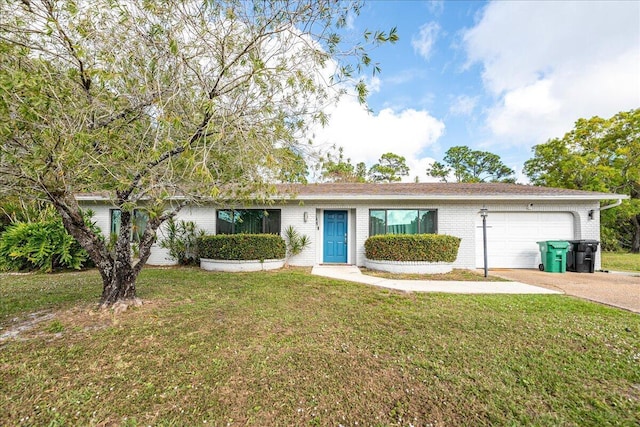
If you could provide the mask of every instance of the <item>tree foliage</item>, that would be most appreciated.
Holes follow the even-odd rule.
[[[620,207],[602,212],[602,236],[610,249],[621,246],[636,252],[640,251],[640,108],[626,112],[621,112],[606,120],[597,116],[589,119],[579,119],[572,130],[560,138],[556,138],[534,147],[534,157],[525,163],[524,171],[534,184],[555,187],[607,192],[630,195],[630,200],[625,200]]]
[[[198,2],[178,0],[132,2],[123,0],[62,1],[40,0],[4,0],[0,4],[0,194],[16,194],[50,201],[61,217],[65,227],[89,253],[103,277],[102,303],[108,305],[120,299],[135,299],[135,279],[148,258],[159,226],[188,204],[206,200],[233,199],[267,194],[274,177],[278,177],[282,148],[297,148],[310,123],[326,120],[321,107],[344,91],[343,81],[352,80],[366,68],[380,71],[367,52],[371,46],[398,39],[395,31],[365,31],[359,43],[351,44],[342,39],[350,15],[359,13],[360,2],[272,0],[256,2],[227,0]],[[81,191],[103,193],[121,213],[121,225],[114,254],[84,223],[74,194]],[[139,244],[139,260],[132,259],[129,241],[134,209],[144,209],[150,217]],[[355,85],[360,100],[366,96],[366,87],[362,82]]]
[[[320,172],[320,179],[325,182],[367,182],[367,171],[365,163],[361,162],[354,166],[351,162],[351,158],[344,158],[344,147],[339,147],[336,154],[331,151],[327,152],[325,158],[321,159],[319,164]]]
[[[373,165],[369,170],[369,179],[373,182],[394,182],[401,181],[402,177],[409,175],[409,168],[406,164],[406,159],[402,156],[390,152],[382,155],[377,164]]]
[[[443,182],[447,182],[452,175],[456,182],[496,182],[515,183],[514,170],[506,166],[497,154],[478,150],[473,150],[465,146],[455,146],[448,149],[442,162],[435,161],[426,171],[427,175],[438,178]]]
[[[279,167],[274,181],[289,183],[297,183],[306,184],[308,181],[307,177],[309,173],[308,165],[304,155],[300,152],[295,151],[292,148],[287,147],[283,148],[278,148],[275,150],[279,160]]]

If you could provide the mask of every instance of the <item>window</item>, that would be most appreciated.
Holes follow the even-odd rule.
[[[243,210],[217,210],[216,234],[238,234],[242,233],[249,234],[280,234],[281,228],[281,214],[280,210],[247,209]]]
[[[147,224],[149,218],[147,213],[143,211],[139,210],[134,210],[132,230],[132,235],[131,240],[138,243],[141,239]],[[121,209],[110,209],[110,215],[111,223],[110,230],[111,234],[119,234],[121,221]]]
[[[381,234],[433,234],[437,233],[437,211],[432,209],[372,209],[370,212],[370,227],[369,232],[370,236]]]

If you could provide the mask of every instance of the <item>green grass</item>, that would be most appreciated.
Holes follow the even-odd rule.
[[[455,269],[448,273],[434,274],[409,274],[391,273],[363,268],[361,268],[362,273],[367,275],[397,280],[424,280],[447,281],[477,281],[500,282],[509,281],[499,277],[489,275],[486,279],[483,274],[472,270],[464,269]]]
[[[640,271],[640,254],[616,252],[602,252],[602,269],[616,271],[631,271],[636,272]]]
[[[0,276],[0,334],[33,311],[49,310],[56,315],[0,345],[0,425],[348,425],[438,425],[635,426],[640,412],[640,315],[560,295],[544,296],[406,294],[313,276],[301,270],[239,274],[208,273],[195,269],[147,269],[138,280],[138,292],[146,304],[118,315],[96,309],[101,282],[96,271],[54,275]]]

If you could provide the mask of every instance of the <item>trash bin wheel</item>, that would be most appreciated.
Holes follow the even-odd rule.
[[[539,268],[540,271],[544,271],[544,266],[543,264],[539,264],[538,268]]]

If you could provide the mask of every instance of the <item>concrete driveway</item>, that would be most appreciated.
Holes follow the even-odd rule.
[[[640,313],[640,273],[635,275],[612,273],[575,273],[571,272],[561,273],[555,273],[543,272],[536,269],[500,269],[496,270],[490,270],[490,274],[510,280],[561,291],[570,295]]]

